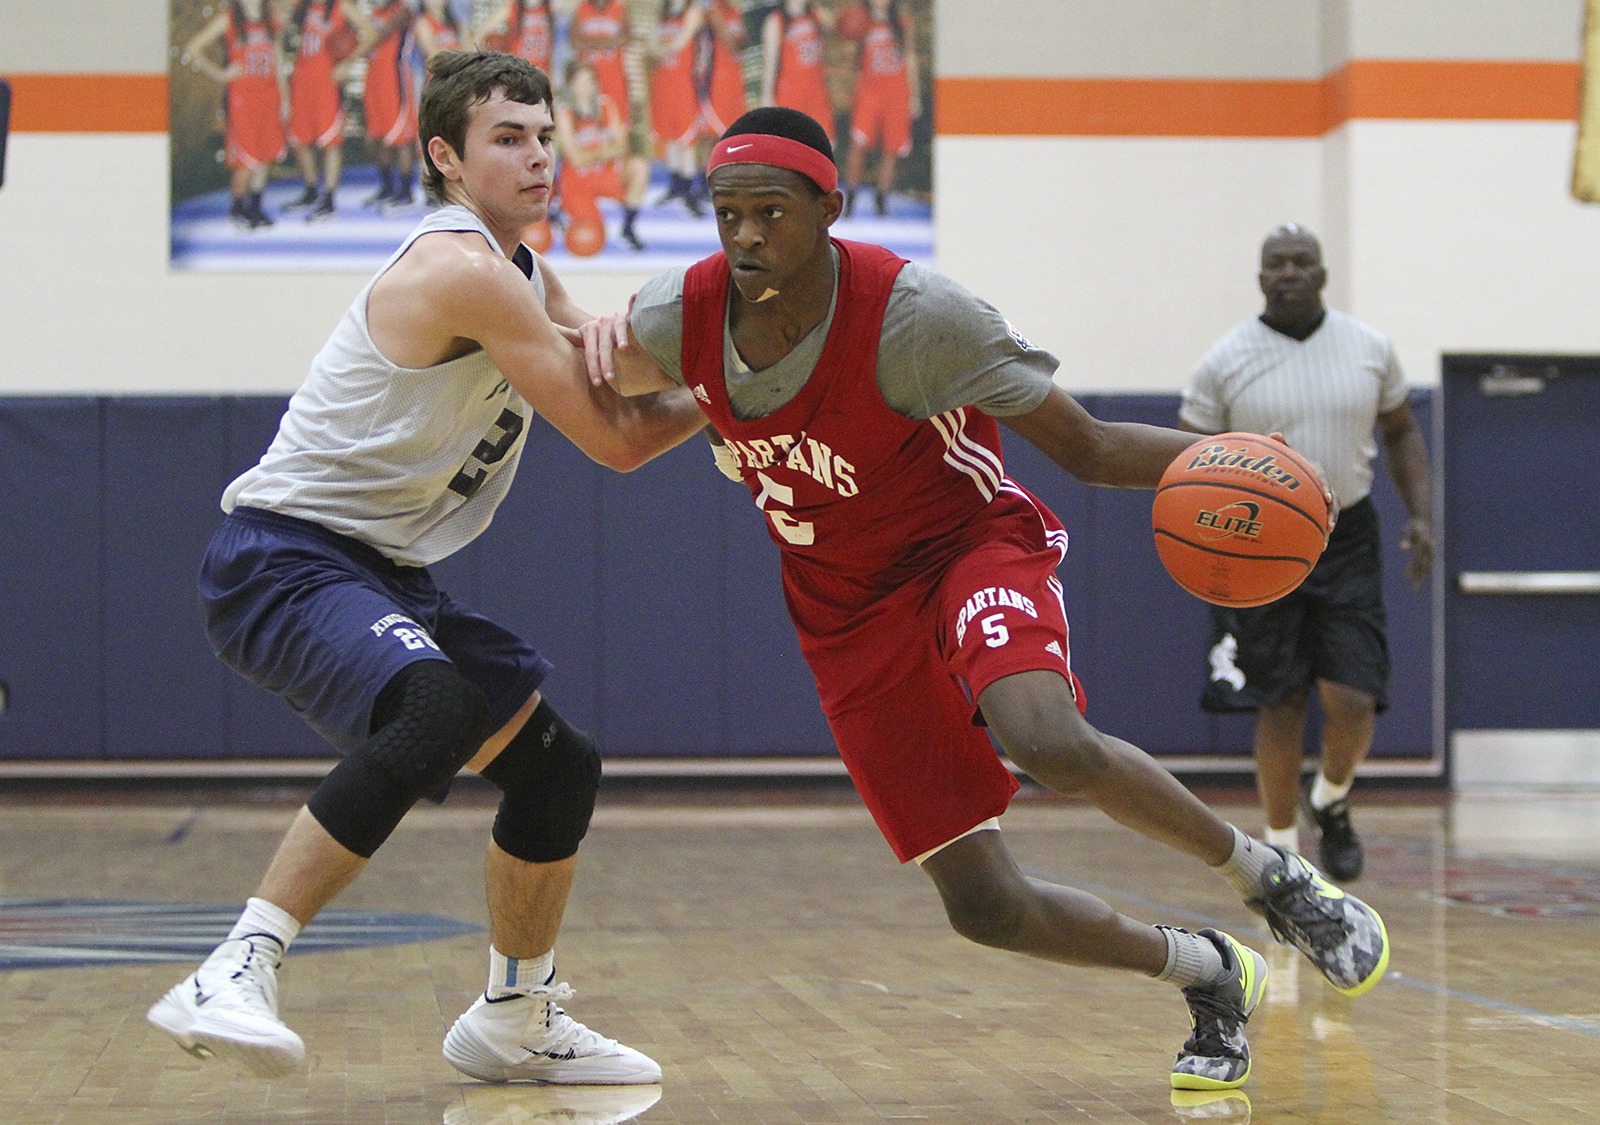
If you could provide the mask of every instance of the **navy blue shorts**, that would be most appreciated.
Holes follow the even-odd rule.
[[[1301,586],[1282,598],[1263,606],[1238,609],[1213,606],[1208,678],[1200,705],[1208,712],[1248,711],[1275,704],[1300,691],[1309,691],[1318,679],[1351,687],[1373,697],[1380,712],[1386,709],[1390,660],[1387,646],[1378,515],[1369,497],[1341,512],[1327,549]]]
[[[246,679],[280,696],[328,741],[345,754],[367,741],[376,696],[397,672],[417,660],[446,659],[487,694],[491,730],[499,730],[533,694],[552,667],[533,646],[490,620],[463,607],[437,588],[426,568],[398,565],[371,547],[313,523],[257,509],[239,508],[227,516],[212,538],[201,566],[199,592],[208,637],[216,655]]]

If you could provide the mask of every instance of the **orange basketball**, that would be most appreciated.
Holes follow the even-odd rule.
[[[578,257],[588,257],[599,253],[604,247],[606,240],[606,230],[602,220],[586,220],[575,218],[569,218],[563,242],[570,253]]]
[[[348,24],[342,24],[327,37],[325,48],[331,62],[336,65],[348,59],[355,51],[359,43],[359,35],[355,28]]]
[[[1249,607],[1273,601],[1295,589],[1313,568],[1325,545],[1329,514],[1319,482],[1308,463],[1282,443],[1257,434],[1226,433],[1201,439],[1184,450],[1161,476],[1151,516],[1160,561],[1180,586],[1205,601],[1224,606]]]
[[[522,232],[521,241],[536,253],[543,254],[548,251],[553,243],[553,233],[551,223],[546,219],[526,227]]]
[[[837,34],[847,41],[858,42],[866,37],[871,28],[871,18],[864,5],[856,0],[850,0],[838,13],[836,27]]]

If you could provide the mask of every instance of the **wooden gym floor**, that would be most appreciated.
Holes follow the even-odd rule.
[[[337,906],[358,940],[367,910],[440,927],[434,939],[318,952],[304,936],[282,971],[283,1014],[308,1042],[309,1070],[273,1084],[192,1060],[144,1022],[145,1008],[193,964],[161,959],[163,940],[198,940],[147,907],[125,913],[98,903],[217,904],[236,912],[304,792],[0,790],[0,955],[58,956],[81,940],[141,961],[0,970],[0,1121],[8,1125],[176,1125],[226,1123],[518,1125],[529,1122],[606,1123],[1064,1122],[1557,1123],[1600,1119],[1600,793],[1463,795],[1365,790],[1356,815],[1370,854],[1360,893],[1385,914],[1395,949],[1389,979],[1359,1001],[1341,998],[1296,955],[1275,947],[1219,878],[1115,825],[1087,806],[1025,791],[1004,822],[1015,852],[1032,870],[1091,890],[1143,920],[1224,927],[1269,953],[1273,977],[1250,1027],[1256,1068],[1243,1092],[1198,1105],[1174,1105],[1166,1074],[1188,1024],[1176,989],[1136,977],[1058,967],[970,946],[950,932],[926,877],[895,862],[851,792],[839,786],[666,788],[633,782],[604,790],[558,952],[558,973],[578,990],[569,1012],[661,1061],[663,1086],[620,1091],[487,1086],[459,1078],[438,1056],[442,1032],[482,986],[487,954],[482,919],[480,862],[493,799],[485,789],[416,810]],[[1246,829],[1260,824],[1248,792],[1206,795]],[[214,916],[192,924],[207,945],[227,926]]]

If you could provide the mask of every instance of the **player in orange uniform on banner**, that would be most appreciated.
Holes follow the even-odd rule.
[[[625,127],[631,123],[630,95],[623,53],[632,37],[627,5],[621,0],[581,0],[573,12],[569,30],[569,42],[577,58],[593,66],[601,91],[612,103]]]
[[[851,215],[869,151],[876,147],[880,150],[876,180],[875,210],[879,216],[888,214],[888,197],[894,185],[897,160],[910,155],[912,145],[911,122],[921,116],[921,78],[917,60],[914,24],[902,0],[867,0],[870,25],[861,41],[846,176],[845,216]]]
[[[296,43],[288,87],[290,100],[289,139],[304,186],[302,196],[284,206],[284,212],[306,210],[308,221],[334,216],[343,162],[343,137],[346,121],[342,84],[348,76],[349,60],[360,40],[371,38],[371,25],[353,0],[299,0],[290,19]]]
[[[447,0],[423,0],[422,10],[419,14],[414,25],[414,32],[418,48],[425,62],[441,51],[461,49],[466,44],[460,25]]]
[[[628,152],[627,130],[610,99],[601,91],[593,65],[575,59],[568,67],[563,91],[555,109],[557,149],[562,159],[563,201],[567,212],[565,238],[567,249],[576,256],[593,256],[605,246],[606,231],[598,200],[605,197],[620,201],[625,211],[620,236],[634,250],[645,249],[633,228],[648,181],[649,167],[644,157]]]
[[[262,194],[272,167],[287,150],[283,114],[289,100],[279,58],[279,29],[264,0],[230,0],[183,46],[179,62],[223,85],[225,114],[224,161],[230,172],[231,220],[249,230],[274,224],[262,207]],[[224,43],[227,64],[221,67],[207,52],[219,39]]]
[[[410,59],[413,13],[406,0],[386,0],[372,9],[373,37],[368,49],[363,101],[366,134],[378,171],[380,189],[363,204],[381,209],[406,206],[413,202],[411,181],[416,161],[417,121],[416,88]]]
[[[650,87],[651,123],[656,151],[661,154],[669,175],[668,189],[656,205],[679,199],[696,219],[703,216],[696,145],[702,130],[700,100],[695,81],[696,48],[705,24],[705,10],[699,0],[662,0],[658,18],[656,41],[651,51],[653,63]]]
[[[551,73],[555,36],[555,21],[550,0],[510,0],[506,5],[483,22],[474,32],[475,39],[483,49],[510,53],[523,58],[547,73]]]
[[[762,27],[763,68],[762,72],[761,105],[782,106],[802,111],[822,125],[831,143],[835,132],[835,116],[823,74],[824,34],[832,29],[835,17],[831,11],[808,0],[783,0],[782,4],[768,15]]]
[[[732,0],[709,0],[706,6],[707,24],[711,32],[711,48],[705,77],[701,85],[703,97],[702,111],[708,143],[716,138],[748,108],[741,58],[746,40],[745,20],[739,5]]]

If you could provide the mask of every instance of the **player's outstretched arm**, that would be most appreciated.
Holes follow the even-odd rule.
[[[632,340],[628,324],[629,313],[606,314],[583,325],[581,331],[588,378],[595,387],[607,385],[623,396],[635,396],[674,388],[679,385],[661,370],[644,347]]]
[[[1168,428],[1134,423],[1112,423],[1096,419],[1060,387],[1053,387],[1039,406],[1029,413],[1001,419],[1008,427],[1033,444],[1064,469],[1085,483],[1121,487],[1154,488],[1173,458],[1196,439],[1193,434]]]
[[[421,237],[373,289],[367,309],[375,340],[391,362],[410,367],[429,366],[481,346],[522,397],[593,460],[619,471],[629,471],[682,442],[704,426],[704,416],[685,389],[625,399],[606,386],[595,387],[588,381],[582,351],[567,341],[540,303],[532,287],[513,263],[488,249],[479,235],[438,231]]]

